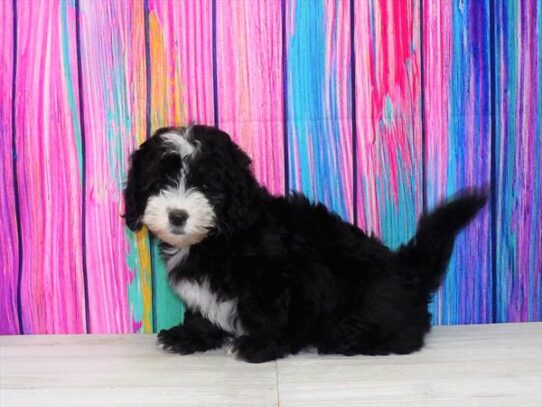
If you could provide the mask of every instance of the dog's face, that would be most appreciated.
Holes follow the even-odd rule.
[[[164,128],[159,130],[137,150],[131,156],[127,184],[124,191],[126,224],[134,231],[138,230],[144,225],[161,240],[176,247],[185,247],[199,242],[211,233],[218,233],[232,222],[245,210],[243,203],[247,191],[254,188],[255,181],[252,175],[248,156],[233,143],[227,134],[215,128],[203,126],[192,126],[187,128]]]

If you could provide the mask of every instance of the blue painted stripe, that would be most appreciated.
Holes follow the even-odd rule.
[[[288,138],[290,146],[289,151],[289,184],[292,189],[303,192],[310,200],[323,202],[345,219],[348,215],[339,160],[342,160],[340,148],[340,130],[338,120],[337,90],[333,68],[328,77],[326,73],[326,28],[324,24],[324,10],[322,1],[296,2],[294,13],[294,31],[288,41]],[[337,35],[335,26],[333,35]],[[327,93],[324,93],[327,85]]]

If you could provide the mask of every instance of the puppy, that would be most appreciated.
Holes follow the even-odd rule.
[[[393,252],[377,239],[348,223],[319,203],[315,203],[298,193],[283,197],[272,196],[253,176],[250,158],[222,131],[217,128],[198,126],[160,129],[131,156],[127,184],[124,191],[126,224],[135,232],[145,225],[161,242],[161,252],[167,266],[169,282],[187,306],[183,324],[159,333],[158,340],[164,349],[183,355],[221,347],[230,342],[237,357],[250,362],[265,362],[296,353],[312,345],[320,354],[367,355],[406,354],[420,349],[430,326],[430,314],[427,309],[432,293],[439,287],[452,252],[455,236],[485,204],[487,198],[481,193],[468,193],[422,217],[413,239]]]

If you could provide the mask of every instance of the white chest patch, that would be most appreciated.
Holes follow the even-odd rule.
[[[208,320],[228,332],[236,334],[242,334],[242,329],[237,318],[237,300],[229,300],[223,301],[218,299],[218,296],[211,290],[207,280],[200,284],[194,281],[184,280],[173,287],[186,304],[188,308],[198,311]]]

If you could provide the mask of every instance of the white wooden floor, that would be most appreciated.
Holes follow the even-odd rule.
[[[475,326],[435,327],[427,339],[427,345],[420,353],[404,356],[369,357],[323,357],[307,353],[276,362],[254,365],[234,360],[223,351],[187,356],[167,354],[155,347],[155,337],[150,335],[110,336],[33,336],[0,338],[0,406],[94,406],[282,406],[425,406],[542,406],[542,323]]]

